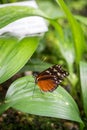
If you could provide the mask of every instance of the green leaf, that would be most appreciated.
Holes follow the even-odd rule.
[[[87,26],[87,17],[82,16],[78,15],[75,15],[75,18],[82,23]]]
[[[22,78],[21,78],[17,80],[13,83],[12,84],[8,90],[6,95],[5,102],[7,104],[12,107],[21,111],[24,112],[37,115],[53,117],[65,119],[76,121],[82,123],[79,113],[78,107],[73,99],[62,87],[58,87],[54,92],[50,93],[51,92],[43,93],[41,92],[36,85],[35,86],[34,80],[32,76],[27,76]]]
[[[66,5],[63,0],[56,0],[57,2],[60,6],[66,15],[67,18],[69,22],[71,27],[74,40],[75,52],[76,62],[78,65],[80,60],[81,60],[84,49],[84,40],[85,42],[83,32],[80,25],[79,24],[71,13]]]
[[[0,102],[0,114],[1,114],[5,111],[10,107],[8,104],[4,103],[1,104]]]
[[[55,18],[62,17],[63,16],[63,12],[59,9],[56,3],[56,1],[49,0],[41,1],[43,0],[38,0],[36,1],[40,9],[46,14],[51,17]],[[49,8],[50,7],[52,8]]]
[[[31,57],[38,45],[38,38],[36,37],[27,37],[20,40],[17,38],[13,36],[8,36],[4,35],[0,37],[0,83],[1,83],[7,80],[8,79],[21,69],[29,59]]]
[[[14,21],[21,18],[29,16],[33,16],[34,15],[35,16],[36,15],[40,16],[39,15],[43,17],[49,17],[45,15],[41,10],[29,7],[25,6],[7,6],[5,7],[0,8],[0,28],[1,28]]]
[[[80,77],[81,81],[80,79],[81,83],[81,87],[82,93],[83,104],[86,115],[87,117],[87,63],[85,62],[80,62]]]
[[[39,72],[43,71],[53,65],[53,64],[43,61],[37,58],[33,58],[29,61],[31,62],[28,62],[28,64],[24,66],[22,70],[20,71],[23,72],[27,70]]]

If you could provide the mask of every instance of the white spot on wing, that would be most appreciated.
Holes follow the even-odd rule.
[[[61,75],[58,71],[57,74],[59,77]]]
[[[53,71],[56,72],[58,71],[54,68]]]
[[[46,72],[49,73],[51,72],[47,70]]]

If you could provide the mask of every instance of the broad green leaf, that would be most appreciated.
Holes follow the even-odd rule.
[[[8,36],[4,35],[0,37],[0,83],[1,83],[7,80],[8,79],[21,69],[29,59],[31,57],[38,45],[38,38],[36,37],[27,37],[20,40],[17,38],[13,36]]]
[[[24,72],[27,70],[39,72],[43,71],[53,65],[54,64],[48,63],[37,58],[34,59],[33,57],[30,61],[31,62],[29,62],[19,71]]]
[[[35,85],[34,80],[32,76],[28,76],[21,78],[17,80],[13,83],[12,84],[9,88],[6,95],[5,102],[10,107],[12,107],[23,112],[24,112],[37,115],[53,117],[65,119],[76,121],[82,123],[79,112],[78,108],[75,102],[71,96],[61,87],[58,87],[55,91],[51,93],[49,92],[45,93],[41,92],[39,88]]]
[[[83,104],[86,115],[87,117],[87,63],[85,62],[80,62],[80,76],[81,86],[82,94]]]
[[[23,6],[22,7],[20,6],[8,6],[10,7],[6,7],[0,8],[0,13],[1,11],[0,16],[1,21],[0,23],[0,27],[2,27],[20,18],[33,15],[35,16],[36,15],[43,17],[46,17],[44,18],[49,19],[49,22],[50,20],[52,24],[52,20],[53,18],[48,16],[41,11],[42,10],[27,7]],[[74,39],[75,51],[76,63],[79,63],[80,59],[81,59],[84,48],[84,38],[82,30],[80,26],[71,13],[63,1],[64,0],[56,0],[62,8],[66,15],[69,22],[71,26],[72,31]],[[61,37],[63,37],[62,31],[61,30],[59,26],[57,26],[60,32]],[[10,14],[11,11],[11,16]],[[21,10],[23,11],[20,11]]]
[[[80,25],[79,24],[71,13],[66,5],[63,0],[56,0],[57,2],[60,6],[66,15],[67,18],[69,22],[71,27],[74,40],[75,51],[76,63],[79,64],[79,62],[82,57],[83,52],[84,48],[84,37],[83,32]]]
[[[10,106],[8,104],[4,103],[1,104],[0,102],[0,114],[4,113]]]
[[[0,8],[0,28],[1,28],[14,21],[21,18],[29,16],[33,16],[34,15],[35,16],[36,15],[40,16],[39,15],[43,17],[47,17],[47,18],[49,17],[45,15],[41,10],[29,7],[25,6],[8,6]]]

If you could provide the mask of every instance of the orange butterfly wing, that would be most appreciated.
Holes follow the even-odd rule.
[[[37,84],[40,88],[42,91],[47,92],[47,91],[51,92],[57,88],[58,84],[60,84],[60,82],[56,81],[56,78],[52,75],[42,75],[44,76],[39,76],[37,79]]]
[[[40,88],[42,91],[47,92],[47,91],[52,92],[55,88],[56,90],[57,85],[54,83],[55,82],[50,79],[46,79],[48,80],[40,80],[37,84]]]

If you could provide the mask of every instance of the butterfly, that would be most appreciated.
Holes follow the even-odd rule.
[[[42,91],[47,92],[49,91],[50,92],[54,91],[58,86],[58,85],[62,84],[61,83],[64,79],[66,77],[70,74],[69,73],[63,69],[61,65],[55,65],[45,70],[40,73],[36,72],[37,73],[33,73],[33,75],[35,78],[35,83],[39,86]]]

